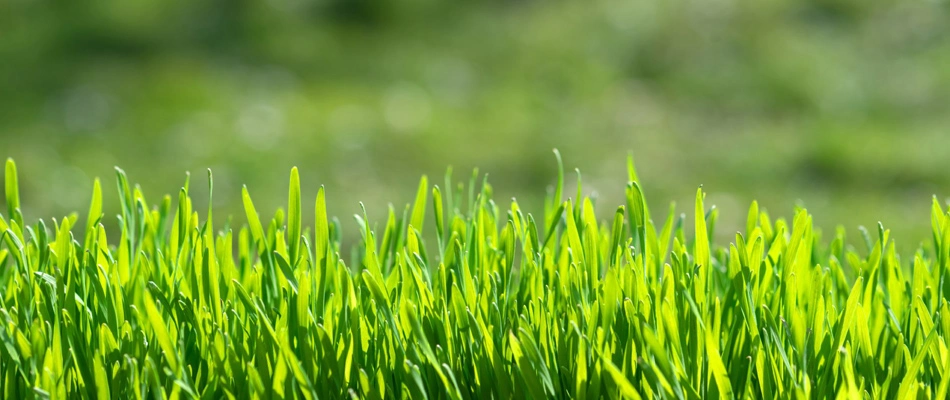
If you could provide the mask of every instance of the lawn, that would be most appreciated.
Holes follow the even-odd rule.
[[[559,154],[556,169],[549,168],[552,187],[539,210],[522,209],[517,201],[498,196],[484,174],[420,180],[414,200],[376,220],[361,212],[345,222],[326,213],[334,194],[319,186],[315,196],[303,196],[299,169],[291,169],[286,207],[262,215],[252,199],[253,186],[241,190],[246,225],[214,211],[212,172],[188,178],[177,195],[148,201],[121,169],[116,169],[117,218],[104,216],[101,182],[94,181],[88,213],[43,221],[24,221],[19,192],[21,181],[12,159],[5,167],[6,212],[0,219],[0,380],[4,398],[194,398],[411,398],[416,399],[549,398],[945,398],[950,380],[948,277],[950,262],[950,213],[933,197],[930,239],[905,256],[895,251],[895,243],[883,226],[846,237],[844,230],[821,231],[805,208],[795,208],[792,219],[774,218],[752,201],[739,233],[719,232],[719,213],[701,187],[688,207],[647,206],[648,184],[642,184],[629,158],[621,205],[585,197],[581,177],[569,191]],[[196,207],[191,192],[205,185],[208,209]],[[342,241],[344,226],[359,231],[358,240]],[[304,208],[313,210],[313,221],[302,218]]]

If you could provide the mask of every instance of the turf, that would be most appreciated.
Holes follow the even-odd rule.
[[[495,202],[491,185],[475,172],[467,182],[457,184],[448,173],[441,187],[422,177],[415,201],[376,224],[363,214],[354,216],[362,241],[341,244],[341,221],[326,214],[327,195],[321,187],[316,199],[301,199],[299,171],[291,170],[287,207],[261,219],[247,188],[241,193],[248,223],[239,226],[192,206],[187,180],[176,198],[168,196],[151,205],[117,168],[118,218],[103,218],[101,185],[96,180],[87,217],[81,223],[77,215],[25,224],[21,210],[15,163],[7,161],[5,173],[6,212],[0,219],[0,378],[3,398],[367,398],[371,399],[646,398],[945,398],[950,381],[948,271],[950,264],[950,214],[934,199],[932,217],[933,239],[903,260],[883,226],[848,242],[842,230],[823,235],[805,209],[795,209],[791,222],[772,218],[753,201],[745,228],[729,245],[711,242],[719,211],[704,204],[704,190],[698,190],[692,215],[650,212],[631,159],[624,206],[597,210],[592,199],[584,197],[579,176],[576,197],[567,198],[559,155],[556,181],[540,214],[525,213],[513,199],[508,205]],[[303,207],[314,207],[315,221],[302,221]]]

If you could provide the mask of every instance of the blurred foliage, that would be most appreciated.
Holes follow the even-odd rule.
[[[244,182],[266,210],[285,202],[285,173],[293,164],[300,167],[312,200],[318,183],[327,184],[331,211],[343,217],[357,210],[357,201],[365,201],[372,217],[381,217],[389,200],[398,206],[410,200],[418,175],[425,173],[439,182],[446,165],[455,165],[456,178],[466,177],[474,166],[491,175],[499,198],[537,193],[553,181],[554,163],[550,148],[560,147],[568,167],[578,167],[585,175],[585,191],[600,191],[601,201],[620,205],[625,153],[633,151],[653,203],[687,199],[701,183],[722,211],[719,235],[736,231],[753,197],[775,214],[789,216],[798,198],[827,230],[840,221],[852,232],[857,225],[873,226],[879,219],[907,244],[928,237],[930,196],[950,197],[950,135],[950,6],[944,1],[837,0],[576,1],[496,0],[474,2],[351,0],[206,0],[70,1],[8,0],[0,3],[0,153],[20,162],[27,216],[52,217],[86,206],[93,176],[110,177],[112,165],[122,166],[150,197],[177,192],[188,169],[203,182],[203,168],[213,167],[221,209],[240,216],[240,203],[230,203]],[[518,198],[538,210],[540,198]]]

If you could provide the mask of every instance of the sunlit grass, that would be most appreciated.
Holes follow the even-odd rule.
[[[321,187],[315,201],[301,199],[299,171],[291,170],[288,207],[262,220],[246,187],[242,194],[248,225],[215,225],[211,210],[194,210],[187,180],[178,195],[151,205],[117,168],[120,236],[108,238],[105,226],[117,220],[103,218],[101,187],[96,180],[87,219],[80,225],[78,215],[26,225],[22,215],[15,164],[7,161],[5,178],[6,214],[0,218],[0,385],[5,398],[120,397],[283,398],[599,398],[946,398],[950,375],[948,287],[945,283],[950,263],[950,215],[933,200],[933,240],[902,261],[883,226],[849,244],[842,232],[820,234],[806,210],[797,209],[791,222],[772,218],[753,201],[745,230],[730,244],[711,243],[719,211],[704,204],[704,190],[697,191],[693,218],[678,214],[672,204],[666,214],[650,213],[631,159],[626,205],[606,209],[581,195],[565,199],[563,169],[558,155],[558,176],[541,214],[525,213],[514,199],[508,206],[494,202],[491,185],[475,172],[467,183],[455,183],[448,174],[440,187],[422,179],[414,202],[377,224],[362,215],[354,216],[363,240],[354,246],[341,246],[340,221],[326,214],[327,197]],[[301,220],[303,206],[316,211],[312,224]],[[666,216],[656,224],[649,215]]]

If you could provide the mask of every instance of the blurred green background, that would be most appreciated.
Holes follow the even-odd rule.
[[[695,188],[702,183],[721,212],[720,235],[727,238],[740,227],[751,199],[756,199],[774,215],[790,217],[795,204],[805,204],[826,230],[841,223],[854,235],[859,224],[871,227],[881,220],[905,247],[929,238],[931,196],[950,197],[950,6],[945,1],[825,0],[608,0],[580,1],[492,0],[468,2],[423,0],[193,0],[81,1],[7,0],[0,2],[0,156],[14,157],[19,165],[26,216],[48,218],[86,210],[93,176],[103,177],[111,214],[117,213],[112,166],[122,166],[154,202],[181,187],[185,170],[192,171],[196,207],[203,207],[206,167],[214,170],[217,214],[243,216],[239,192],[245,182],[260,210],[286,205],[288,170],[300,166],[306,204],[311,204],[320,183],[327,186],[331,211],[356,232],[350,215],[365,201],[372,219],[382,219],[389,201],[400,207],[410,201],[421,173],[438,183],[449,164],[463,180],[475,165],[490,176],[498,200],[516,197],[535,213],[556,174],[551,148],[561,149],[567,169],[581,168],[585,192],[597,192],[603,218],[622,201],[626,153],[633,152],[654,211],[664,211],[666,201],[677,200],[681,211],[690,211]]]

